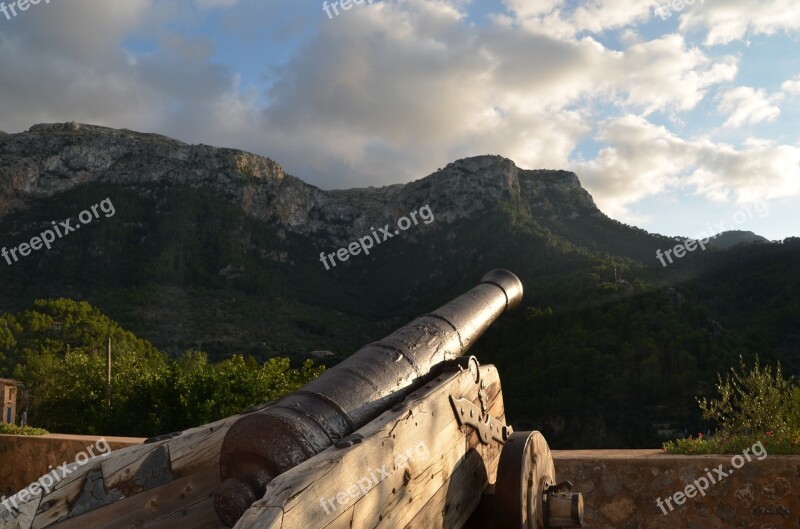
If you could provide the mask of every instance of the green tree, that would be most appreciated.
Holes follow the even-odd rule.
[[[208,364],[206,355],[200,353],[194,353],[180,360],[182,367],[179,384],[186,393],[182,401],[188,404],[185,413],[190,423],[200,424],[238,413],[246,409],[280,397],[301,387],[318,376],[325,368],[315,367],[311,361],[307,361],[300,369],[292,369],[288,358],[272,358],[260,365],[251,357],[236,356],[216,364]]]
[[[797,389],[791,380],[784,378],[780,364],[773,370],[771,366],[761,366],[758,356],[752,369],[748,369],[742,357],[740,357],[739,373],[733,367],[725,378],[718,377],[717,389],[720,397],[710,400],[704,398],[698,400],[704,419],[714,421],[719,424],[724,434],[731,435],[747,435],[760,434],[768,431],[782,433],[800,426],[796,419],[798,411],[793,404],[798,395]]]
[[[238,355],[217,364],[209,364],[207,353],[191,351],[176,359],[171,359],[147,341],[134,336],[87,303],[64,299],[36,301],[31,308],[15,316],[7,314],[0,317],[0,349],[8,359],[20,360],[14,367],[14,376],[25,383],[32,395],[30,422],[56,432],[113,435],[151,436],[211,422],[279,397],[299,388],[320,374],[324,368],[315,366],[309,361],[299,368],[292,368],[287,358],[274,358],[260,364],[254,358]],[[106,349],[109,336],[112,343],[112,373],[110,401],[106,393]]]

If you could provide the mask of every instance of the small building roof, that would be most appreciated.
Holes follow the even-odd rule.
[[[23,384],[19,381],[11,379],[1,378],[0,379],[0,384],[7,385],[20,385]]]

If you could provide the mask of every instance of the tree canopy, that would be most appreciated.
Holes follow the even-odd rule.
[[[31,398],[30,423],[55,432],[68,433],[138,436],[152,436],[211,422],[284,395],[299,388],[320,374],[323,369],[308,361],[294,369],[287,358],[276,357],[260,363],[251,357],[237,355],[217,363],[210,363],[206,352],[188,351],[176,359],[156,350],[153,345],[125,330],[88,303],[61,298],[50,300],[38,300],[28,309],[16,314],[6,313],[0,316],[0,365],[5,376],[12,376],[24,383]],[[112,375],[109,400],[106,393],[106,348],[109,337],[112,345]]]

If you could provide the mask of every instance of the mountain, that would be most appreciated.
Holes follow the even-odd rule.
[[[739,244],[768,243],[769,240],[761,236],[749,231],[731,230],[721,233],[711,238],[709,245],[710,244],[717,248],[722,249],[730,248]]]
[[[378,188],[325,191],[286,173],[276,161],[237,150],[187,144],[162,136],[74,123],[37,125],[23,133],[0,136],[0,245],[11,250],[70,218],[78,228],[8,265],[1,259],[0,310],[17,311],[29,306],[34,299],[64,297],[89,301],[134,334],[173,354],[199,348],[218,360],[239,352],[262,358],[278,355],[304,359],[313,350],[331,350],[337,360],[470,288],[489,269],[501,267],[517,272],[527,289],[522,309],[503,317],[475,349],[482,363],[495,362],[501,371],[509,414],[516,425],[541,427],[560,446],[653,446],[656,422],[699,428],[694,395],[707,391],[718,373],[738,363],[738,354],[796,365],[800,344],[796,333],[800,287],[793,273],[800,261],[798,240],[692,252],[669,266],[662,266],[656,254],[686,240],[653,234],[608,218],[598,209],[574,172],[523,169],[504,157],[487,155],[458,160],[417,181]]]
[[[204,348],[219,356],[242,350],[258,354],[294,353],[303,348],[348,349],[373,336],[374,314],[382,317],[384,330],[426,306],[425,299],[409,300],[409,293],[426,290],[433,300],[456,294],[495,262],[540,279],[529,285],[540,299],[553,303],[580,290],[562,284],[567,274],[595,266],[593,254],[604,252],[616,256],[620,270],[634,268],[670,240],[622,225],[601,214],[574,174],[562,171],[524,171],[500,156],[483,156],[457,161],[422,179],[406,184],[378,188],[324,191],[285,173],[275,161],[240,151],[183,143],[158,135],[71,123],[34,126],[27,132],[0,138],[0,227],[10,248],[46,230],[53,220],[74,217],[82,210],[107,198],[116,206],[114,215],[53,244],[53,248],[15,263],[7,271],[10,278],[0,288],[3,309],[19,309],[37,297],[69,296],[93,301],[138,333],[165,349]],[[415,225],[385,245],[328,271],[320,260],[320,252],[331,253],[427,205],[435,221]],[[564,254],[568,261],[557,266],[547,255]]]

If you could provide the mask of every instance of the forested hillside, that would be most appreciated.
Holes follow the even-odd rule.
[[[263,403],[297,389],[320,373],[321,369],[308,362],[296,369],[290,367],[289,359],[274,358],[260,364],[254,358],[237,355],[218,363],[209,363],[207,354],[199,351],[188,351],[174,359],[159,351],[150,343],[134,336],[87,303],[63,299],[37,301],[29,309],[16,314],[6,313],[0,316],[0,361],[3,373],[11,373],[27,387],[19,411],[30,410],[29,423],[55,432],[104,435],[153,436],[211,422]],[[108,339],[111,339],[112,371],[110,394],[106,392],[106,355]]]
[[[0,137],[0,232],[10,247],[106,198],[114,203],[115,213],[57,241],[51,248],[4,267],[0,290],[0,309],[8,312],[0,328],[4,376],[21,376],[47,404],[31,414],[44,426],[71,431],[94,429],[108,433],[163,432],[235,410],[276,393],[270,387],[291,388],[312,374],[294,370],[315,351],[331,351],[331,364],[472,287],[491,268],[505,268],[520,276],[526,294],[519,311],[503,317],[475,348],[481,362],[499,365],[512,424],[543,429],[556,447],[655,446],[658,430],[694,431],[703,428],[694,397],[712,389],[718,373],[757,354],[772,364],[780,360],[791,374],[800,370],[799,239],[771,243],[755,237],[726,249],[707,246],[663,267],[655,255],[686,240],[654,234],[610,219],[597,208],[575,174],[564,171],[524,170],[499,155],[461,159],[411,184],[325,192],[286,174],[275,162],[239,151],[184,144],[158,136],[74,124],[37,126],[26,133]],[[371,250],[327,270],[319,258],[426,206],[435,219],[396,234]],[[115,405],[127,407],[119,416],[103,403],[103,350],[110,335],[126,382],[116,388]],[[227,401],[213,390],[235,382],[240,385]],[[92,394],[93,409],[79,409],[75,395]],[[266,368],[268,385],[248,379]],[[62,394],[38,390],[54,383]],[[51,325],[60,318],[65,323],[57,334]],[[80,325],[93,329],[88,338]]]

